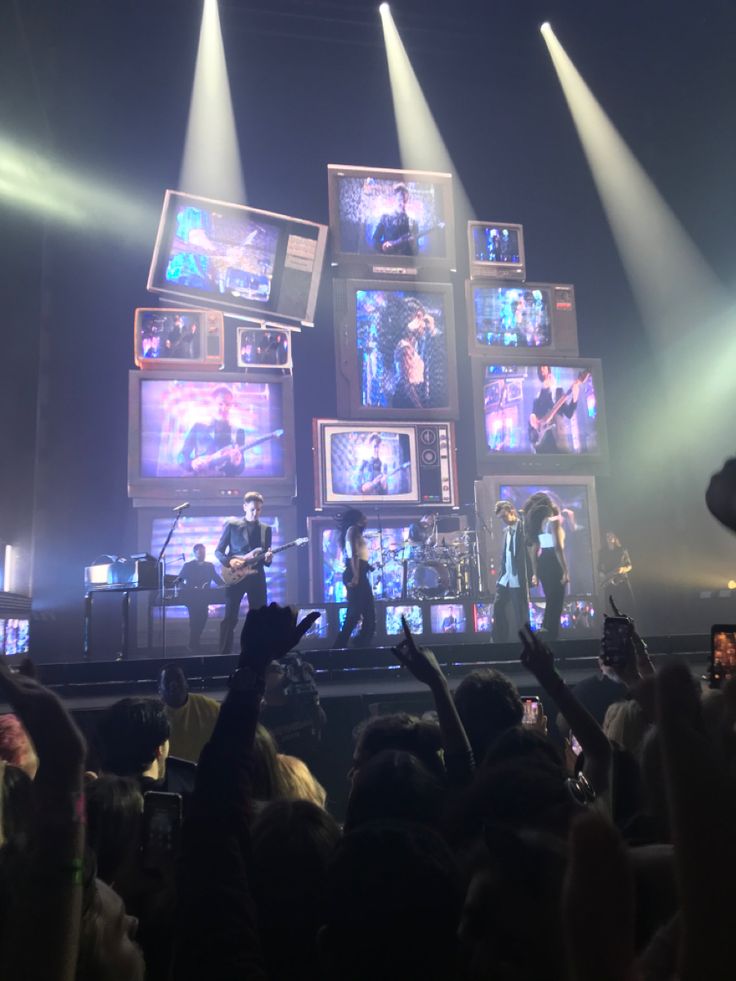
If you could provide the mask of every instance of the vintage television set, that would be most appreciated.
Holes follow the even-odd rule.
[[[326,244],[327,227],[313,222],[167,189],[147,283],[149,291],[177,301],[218,308],[232,316],[260,314],[294,325],[312,326]]]
[[[154,501],[225,503],[232,499],[239,501],[245,490],[258,488],[271,503],[289,503],[295,493],[293,382],[291,375],[221,373],[215,377],[206,373],[173,374],[169,372],[129,372],[129,428],[128,491],[136,506],[145,506]]]
[[[207,310],[164,308],[136,308],[134,319],[134,357],[137,367],[144,370],[171,368],[177,370],[186,369],[220,370],[224,364],[224,317],[221,311]]]
[[[469,265],[471,279],[480,278],[525,281],[526,275],[523,229],[522,224],[473,220],[468,222]]]
[[[421,516],[416,512],[392,514],[376,508],[363,507],[368,521],[364,534],[368,545],[368,561],[375,568],[371,574],[373,592],[376,599],[399,602],[417,587],[436,588],[437,593],[452,589],[455,584],[456,569],[449,556],[429,556],[427,561],[414,558],[409,544],[409,529]],[[313,603],[347,602],[347,589],[343,583],[344,557],[339,538],[339,510],[329,514],[307,517],[310,564],[310,596]],[[438,538],[445,554],[460,542],[467,527],[467,516],[454,512],[438,514]]]
[[[248,370],[274,370],[291,371],[293,366],[291,335],[291,331],[274,324],[250,320],[245,324],[239,325],[237,329],[236,350],[238,367]]]
[[[466,284],[469,354],[487,357],[497,354],[518,359],[533,358],[548,354],[577,356],[578,352],[577,324],[574,287],[568,284],[528,283],[508,283],[468,280]]]
[[[531,494],[542,491],[547,493],[562,514],[562,526],[565,538],[564,546],[570,577],[566,600],[598,605],[597,556],[600,545],[600,535],[595,484],[593,476],[554,476],[539,477],[513,476],[487,476],[475,482],[475,501],[477,513],[483,517],[478,542],[484,589],[490,593],[494,593],[503,543],[503,524],[494,514],[495,503],[499,500],[510,500],[520,511]],[[540,587],[531,589],[531,602],[543,609],[544,595]],[[582,616],[582,608],[577,612]]]
[[[390,640],[405,637],[402,623],[402,616],[405,618],[413,635],[421,635],[425,633],[424,609],[420,603],[407,602],[399,604],[387,604],[384,609],[384,615],[383,626],[386,637]]]
[[[395,274],[419,277],[425,272],[454,270],[456,264],[452,175],[445,173],[356,167],[331,164],[328,168],[329,209],[333,264],[374,275]]]
[[[338,412],[341,417],[378,419],[382,418],[419,420],[457,418],[458,404],[453,293],[450,284],[408,283],[347,279],[335,281],[333,289],[337,348],[337,392]]]
[[[472,364],[477,466],[478,473],[508,472],[564,473],[575,472],[603,472],[608,462],[601,364],[597,359],[563,358],[557,356],[546,358],[538,355],[533,361],[512,360],[508,358],[474,359]]]
[[[30,619],[26,617],[0,617],[0,655],[9,658],[30,654]]]
[[[315,480],[315,506],[319,508],[342,504],[383,506],[397,504],[418,506],[424,508],[455,506],[457,502],[457,476],[455,430],[454,423],[387,423],[348,423],[335,420],[315,419],[313,425]]]
[[[468,614],[468,605],[460,600],[448,600],[438,603],[433,603],[428,607],[429,625],[428,632],[435,636],[450,639],[455,635],[464,634],[472,630],[472,619]]]
[[[195,559],[194,545],[205,545],[205,561],[212,563],[218,576],[222,571],[215,552],[227,520],[243,518],[242,495],[233,499],[229,508],[193,506],[183,512],[165,554],[167,583],[180,574],[185,563]],[[289,548],[282,547],[299,538],[294,508],[274,506],[267,499],[261,517],[262,522],[272,527],[272,546],[281,549],[274,557],[271,566],[265,568],[269,601],[285,604],[292,602],[298,595],[298,554],[302,549],[295,545]],[[172,523],[173,515],[169,508],[152,506],[137,510],[138,525],[137,538],[139,550],[158,557]],[[186,645],[188,636],[187,587],[183,585],[167,588],[167,636],[173,646]],[[144,593],[138,599],[138,632],[139,646],[144,647],[155,641],[161,616],[161,606],[154,594]],[[210,609],[202,646],[215,648],[218,641],[219,622],[223,617],[224,586],[212,581],[208,595]],[[248,600],[244,600],[242,610],[246,610]]]

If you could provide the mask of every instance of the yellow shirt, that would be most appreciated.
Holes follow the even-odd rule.
[[[204,745],[209,741],[219,713],[220,705],[215,699],[202,694],[190,693],[184,706],[177,709],[166,706],[166,712],[170,725],[170,755],[197,763]]]

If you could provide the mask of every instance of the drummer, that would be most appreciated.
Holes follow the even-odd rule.
[[[437,544],[437,514],[428,514],[423,516],[420,520],[411,524],[408,530],[408,541],[410,553],[414,550],[414,547],[435,547]]]

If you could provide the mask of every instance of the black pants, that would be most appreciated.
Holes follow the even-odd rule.
[[[197,590],[192,589],[188,591],[184,601],[188,611],[189,619],[189,649],[194,652],[198,651],[202,634],[208,619],[209,591],[205,589]]]
[[[526,591],[520,587],[497,586],[493,612],[493,632],[492,636],[494,643],[513,642],[518,641],[518,632],[529,617],[529,610],[526,598]]]
[[[563,570],[554,548],[546,548],[541,550],[538,560],[538,575],[545,597],[545,610],[542,627],[547,634],[547,639],[553,641],[558,639],[560,627],[560,619],[563,607],[565,594],[565,587],[562,582]]]
[[[239,612],[242,598],[247,592],[249,609],[257,609],[267,605],[267,589],[265,575],[258,573],[251,575],[247,575],[239,582],[227,587],[225,591],[225,614],[220,626],[220,654],[230,654],[232,645],[234,630],[239,618]]]
[[[374,599],[369,579],[366,572],[361,572],[357,586],[347,588],[348,604],[345,619],[333,645],[334,648],[346,648],[353,630],[362,616],[362,623],[361,628],[356,638],[356,645],[369,644],[374,634],[376,621]]]

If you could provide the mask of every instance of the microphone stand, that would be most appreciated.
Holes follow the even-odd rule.
[[[161,655],[164,660],[166,657],[166,620],[165,573],[165,553],[184,510],[182,509],[177,509],[175,515],[174,519],[159,554],[157,561],[159,592],[161,604],[161,620],[162,624],[161,645]]]
[[[376,506],[376,519],[378,527],[379,535],[380,570],[381,598],[385,600],[384,562],[383,528],[380,511]]]

